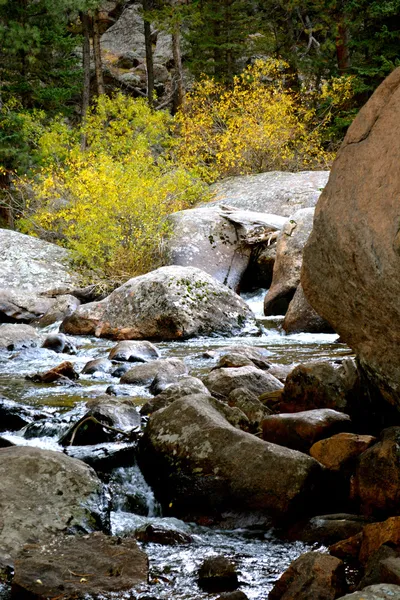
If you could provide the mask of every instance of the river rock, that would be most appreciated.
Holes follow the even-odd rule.
[[[219,359],[226,354],[240,354],[244,356],[253,362],[255,366],[261,369],[266,370],[270,368],[271,364],[266,358],[272,354],[267,349],[262,347],[241,345],[231,346],[224,347],[218,354]]]
[[[281,412],[297,412],[315,409],[326,408],[342,411],[349,411],[354,398],[359,381],[359,376],[356,365],[353,359],[345,359],[339,364],[324,362],[316,362],[301,364],[294,368],[286,378],[283,394],[278,405],[274,408]]]
[[[306,299],[301,283],[297,287],[295,294],[290,302],[283,322],[282,327],[286,334],[292,334],[304,332],[311,333],[333,333],[333,329],[326,320],[319,316]]]
[[[197,378],[188,376],[183,376],[180,380],[170,385],[155,397],[151,399],[143,405],[139,412],[143,415],[147,415],[160,409],[165,407],[180,398],[198,393],[208,395],[209,391],[201,380]]]
[[[220,282],[234,290],[238,289],[243,275],[248,267],[253,244],[252,239],[257,236],[257,240],[266,238],[283,226],[285,219],[280,216],[241,210],[233,207],[207,206],[181,211],[172,214],[169,218],[172,228],[172,234],[167,243],[166,252],[166,260],[168,264],[201,268]]]
[[[85,364],[83,368],[81,373],[89,375],[97,373],[109,373],[115,370],[115,365],[109,360],[105,358],[97,358],[99,359],[94,359]]]
[[[332,545],[359,534],[368,521],[365,517],[358,515],[343,513],[324,515],[313,517],[303,524],[295,526],[291,534],[292,538],[313,544],[316,543],[326,545]]]
[[[312,445],[321,438],[328,437],[334,433],[348,430],[351,425],[351,420],[349,416],[331,409],[317,409],[315,410],[293,413],[280,414],[267,416],[262,422],[263,440],[304,452],[308,452]]]
[[[363,528],[359,556],[359,560],[364,566],[368,561],[379,549],[383,544],[387,544],[400,550],[400,517],[391,517],[385,521],[376,523],[370,523]]]
[[[40,327],[46,327],[53,324],[58,321],[61,321],[72,314],[81,305],[80,300],[71,294],[61,294],[52,299],[52,306],[41,316],[35,320],[35,324]]]
[[[11,431],[18,431],[33,421],[44,418],[49,415],[30,406],[11,400],[0,395],[0,432]]]
[[[215,195],[214,200],[207,205],[226,204],[246,210],[251,210],[271,213],[282,216],[289,217],[299,209],[311,207],[315,207],[322,190],[327,183],[329,175],[329,171],[307,171],[294,173],[274,171],[260,174],[229,178],[214,184],[211,188]]]
[[[347,586],[345,576],[344,565],[342,561],[332,556],[318,552],[309,552],[302,555],[294,561],[275,584],[268,597],[269,600],[292,600],[296,599],[307,600],[334,600],[347,591]]]
[[[300,282],[300,274],[302,263],[302,259],[303,249],[311,231],[313,223],[314,209],[313,208],[302,209],[293,214],[286,222],[279,235],[277,241],[277,250],[271,286],[264,300],[264,311],[265,315],[280,315],[285,314]]]
[[[197,394],[179,399],[151,416],[141,443],[140,459],[145,475],[167,512],[183,517],[206,516],[219,519],[222,512],[232,510],[287,517],[289,512],[302,510],[318,495],[316,491],[322,472],[319,463],[304,454],[265,442],[250,434],[235,428],[211,405],[207,396]]]
[[[187,545],[193,542],[193,538],[189,534],[173,529],[167,529],[167,528],[151,524],[147,524],[135,531],[135,538],[144,543],[152,543],[171,546],[182,545]]]
[[[263,356],[257,357],[256,353],[254,353],[254,357],[250,359],[251,353],[246,353],[246,351],[241,352],[240,348],[236,351],[232,351],[221,355],[214,369],[221,368],[233,368],[245,366],[255,366],[261,369],[268,370],[271,365]]]
[[[51,536],[67,531],[91,531],[100,527],[104,521],[105,513],[101,482],[92,469],[80,461],[70,458],[59,452],[48,451],[32,447],[13,447],[0,450],[0,510],[2,525],[0,532],[0,548],[14,558],[25,543],[46,542]]]
[[[213,593],[232,590],[236,589],[239,585],[237,572],[234,563],[224,556],[214,556],[205,559],[198,571],[198,586],[209,593]]]
[[[398,585],[400,584],[400,553],[395,549],[384,543],[368,560],[364,569],[364,574],[357,588],[361,590],[364,588],[371,585],[383,583],[392,583]]]
[[[77,350],[71,341],[65,335],[61,333],[51,334],[46,337],[42,345],[43,348],[47,348],[57,353],[61,353],[76,354]]]
[[[318,441],[310,448],[310,455],[330,470],[337,471],[349,470],[355,465],[356,459],[372,445],[376,442],[376,437],[368,435],[359,435],[352,433],[340,433],[329,438]]]
[[[181,376],[187,374],[187,368],[185,364],[181,359],[173,358],[155,360],[142,364],[138,364],[128,370],[121,378],[121,383],[133,384],[142,386],[151,384],[157,375],[162,375],[163,378],[173,382],[177,380]]]
[[[63,321],[63,331],[70,334],[93,335],[115,339],[185,339],[196,336],[219,335],[236,335],[245,331],[254,333],[258,332],[254,316],[245,302],[231,290],[219,283],[212,277],[199,269],[188,267],[169,266],[160,268],[147,274],[131,279],[113,292],[104,301],[83,305],[70,317]]]
[[[67,380],[74,381],[80,377],[75,370],[74,364],[69,361],[65,361],[53,368],[45,372],[26,376],[26,379],[30,380],[37,383],[53,383],[59,381],[63,381]]]
[[[400,330],[392,325],[400,319],[400,281],[397,275],[400,270],[400,252],[399,215],[400,173],[396,167],[400,159],[400,138],[396,132],[400,116],[400,68],[396,68],[381,84],[350,126],[333,166],[329,181],[319,201],[315,216],[313,231],[304,252],[302,283],[308,301],[321,316],[328,320],[341,337],[358,355],[361,365],[369,375],[373,385],[390,403],[400,405]]]
[[[352,482],[351,490],[353,500],[359,503],[361,511],[366,515],[387,515],[399,513],[400,497],[400,463],[399,459],[400,447],[400,427],[392,427],[383,431],[378,442],[360,456]]]
[[[53,299],[40,296],[29,291],[18,289],[8,289],[0,288],[0,322],[7,323],[29,323],[45,314],[53,306],[55,301]]]
[[[230,393],[237,388],[246,388],[258,396],[263,393],[283,389],[283,385],[278,379],[266,372],[254,366],[245,366],[237,368],[221,368],[211,371],[203,380],[204,384],[212,394],[216,394],[221,397],[228,398]]]
[[[109,359],[116,361],[139,362],[145,362],[156,359],[160,357],[160,352],[151,342],[145,341],[124,340],[120,342],[113,348],[111,350],[109,354]]]
[[[384,583],[386,584],[381,584],[369,586],[360,591],[338,598],[338,600],[397,600],[400,596],[400,586],[392,584],[388,584]]]
[[[140,584],[147,583],[148,577],[148,558],[133,538],[123,538],[108,536],[98,532],[89,535],[77,536],[62,536],[54,538],[45,544],[30,546],[21,551],[15,563],[15,573],[12,584],[12,598],[34,598],[38,600],[60,597],[66,600],[72,600],[78,598],[109,598],[129,590]]]
[[[236,388],[229,393],[228,402],[229,405],[240,409],[247,417],[249,421],[250,430],[256,432],[260,429],[261,423],[265,417],[272,413],[271,411],[260,402],[256,394],[245,388]]]
[[[38,346],[40,341],[40,337],[35,329],[29,325],[15,324],[0,324],[0,349],[13,350],[18,350]]]

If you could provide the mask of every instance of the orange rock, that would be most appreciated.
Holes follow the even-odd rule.
[[[362,541],[362,532],[345,540],[342,540],[330,546],[329,549],[330,554],[336,557],[341,559],[358,558]]]
[[[359,555],[359,559],[362,564],[366,564],[370,556],[380,548],[384,544],[389,543],[395,546],[400,546],[400,517],[391,517],[383,522],[374,523],[366,525],[363,529],[361,546]]]
[[[310,450],[310,455],[330,470],[337,471],[349,466],[355,459],[372,445],[376,441],[375,437],[368,435],[359,435],[351,433],[340,433],[327,439],[321,440],[315,443]]]

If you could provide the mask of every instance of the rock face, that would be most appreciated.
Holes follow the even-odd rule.
[[[101,491],[101,483],[93,470],[82,462],[57,452],[41,450],[33,447],[13,447],[0,450],[0,512],[1,516],[0,547],[13,558],[26,542],[45,542],[52,536],[61,532],[77,530],[89,531],[99,528],[104,504]]]
[[[140,457],[144,473],[168,513],[186,517],[209,515],[218,519],[223,511],[253,512],[276,516],[286,516],[290,511],[304,510],[316,493],[317,482],[321,476],[321,466],[313,459],[295,451],[264,442],[252,435],[234,428],[210,403],[209,397],[199,394],[177,400],[164,409],[158,411],[151,416],[142,442]]]
[[[255,239],[268,239],[268,236],[282,227],[285,221],[283,217],[275,215],[216,206],[212,207],[205,206],[172,214],[169,218],[172,228],[172,237],[167,241],[166,256],[167,264],[201,268],[225,285],[236,290],[249,263],[252,247]]]
[[[59,597],[66,600],[87,597],[111,597],[107,594],[127,591],[141,583],[146,583],[148,578],[148,560],[146,555],[138,546],[134,539],[124,539],[108,536],[101,533],[95,533],[90,535],[80,536],[64,536],[55,538],[45,545],[23,549],[16,561],[15,572],[12,584],[12,595],[16,598],[28,597],[43,600]]]
[[[56,288],[70,288],[76,286],[77,278],[70,272],[68,252],[63,248],[33,237],[9,230],[0,229],[0,288],[18,288],[26,291],[41,292]]]
[[[307,600],[334,600],[347,589],[345,578],[344,565],[342,561],[334,557],[317,552],[310,552],[300,556],[297,560],[294,561],[277,582],[267,598],[270,600],[292,600],[296,599]]]
[[[313,227],[314,208],[306,208],[298,211],[291,216],[286,222],[278,237],[276,258],[273,273],[273,277],[271,286],[265,298],[264,305],[264,311],[266,315],[278,315],[285,314],[300,282],[300,276],[302,261],[303,249]]]
[[[226,204],[247,210],[266,212],[288,217],[301,208],[315,207],[322,190],[326,185],[329,175],[328,171],[310,171],[297,173],[279,172],[271,172],[248,176],[229,178],[214,185],[212,189],[215,194],[215,200],[209,205]]]
[[[392,325],[400,319],[400,281],[398,275],[400,268],[400,235],[399,231],[400,211],[400,175],[398,167],[400,160],[400,140],[397,129],[400,117],[400,68],[397,68],[380,86],[360,112],[349,129],[333,166],[329,181],[317,206],[312,234],[305,249],[302,282],[306,297],[319,314],[329,321],[342,338],[358,355],[362,365],[383,396],[394,404],[400,405],[400,329]]]
[[[145,275],[134,278],[118,288],[102,301],[81,306],[74,314],[63,321],[63,332],[74,334],[93,335],[115,339],[183,339],[204,335],[230,335],[239,334],[245,329],[254,333],[258,331],[253,314],[244,301],[233,292],[206,273],[196,268],[171,266],[160,268]]]

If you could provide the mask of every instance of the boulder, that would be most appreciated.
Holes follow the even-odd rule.
[[[93,335],[115,339],[185,339],[197,336],[218,335],[236,335],[245,331],[253,334],[259,332],[253,314],[245,302],[231,290],[200,269],[188,267],[169,266],[160,268],[147,274],[131,279],[113,292],[103,301],[82,306],[70,317],[64,320],[62,326],[64,332],[74,334]]]
[[[332,556],[318,552],[309,552],[302,555],[292,563],[275,584],[271,592],[269,593],[268,600],[292,600],[296,599],[307,600],[334,600],[347,591],[347,586],[345,576],[344,565],[342,561]]]
[[[209,593],[215,593],[223,591],[235,590],[239,585],[237,571],[235,565],[227,558],[223,556],[212,556],[204,560],[198,571],[198,584],[200,588]]]
[[[140,584],[147,583],[148,577],[148,558],[133,538],[123,538],[108,536],[98,532],[89,535],[77,536],[60,536],[40,545],[31,545],[21,551],[15,563],[15,572],[12,584],[12,598],[33,598],[40,600],[60,597],[66,600],[72,600],[78,598],[110,598],[116,594],[129,591]]]
[[[393,325],[400,319],[400,280],[398,276],[400,268],[399,198],[400,192],[400,174],[397,166],[400,160],[400,138],[396,129],[400,118],[400,67],[388,76],[361,110],[349,129],[332,168],[330,179],[319,201],[315,216],[313,231],[304,252],[302,283],[306,297],[315,310],[330,323],[340,336],[356,353],[375,390],[392,403],[400,407],[400,330]]]
[[[101,483],[92,469],[80,461],[66,456],[62,453],[44,450],[32,447],[13,447],[0,450],[0,512],[1,516],[0,545],[3,551],[14,557],[26,543],[44,543],[53,536],[68,531],[91,531],[98,528],[104,524],[105,510]]]
[[[43,418],[47,415],[30,406],[10,400],[0,395],[0,432],[11,431],[16,431],[21,429],[35,420]]]
[[[391,547],[395,547],[400,551],[400,517],[391,517],[383,522],[371,523],[363,527],[359,557],[361,564],[365,565],[374,554],[385,544],[390,544]]]
[[[304,332],[309,333],[333,333],[333,329],[326,320],[319,316],[306,299],[301,283],[297,287],[295,294],[290,302],[283,322],[282,327],[286,334],[292,334]]]
[[[366,564],[364,570],[364,574],[358,586],[360,590],[368,586],[381,583],[392,583],[398,585],[400,584],[400,555],[399,551],[384,543],[376,552],[371,555]]]
[[[167,529],[167,528],[151,524],[147,524],[135,531],[135,538],[141,542],[146,543],[152,543],[171,546],[182,545],[187,545],[193,542],[192,536],[176,529]]]
[[[71,294],[61,294],[52,299],[52,306],[42,315],[34,323],[40,327],[46,327],[53,324],[58,321],[61,321],[72,314],[80,305],[80,300]]]
[[[75,347],[71,341],[65,335],[61,333],[51,334],[46,337],[42,345],[43,348],[47,348],[57,353],[61,353],[76,354],[77,352]]]
[[[116,361],[141,362],[145,362],[156,359],[160,357],[160,352],[151,342],[145,341],[124,340],[120,342],[113,348],[111,350],[109,354],[109,359]]]
[[[161,375],[164,380],[169,380],[171,383],[176,381],[181,376],[187,374],[187,368],[185,364],[181,359],[174,358],[154,360],[143,364],[139,364],[132,367],[121,377],[121,383],[133,384],[136,385],[143,386],[151,384],[157,375]]]
[[[65,361],[53,368],[45,372],[26,376],[26,379],[38,383],[52,383],[60,381],[63,382],[66,380],[74,381],[80,377],[75,370],[74,364],[69,361]]]
[[[376,442],[376,437],[368,435],[359,435],[352,433],[340,433],[329,438],[318,441],[310,448],[310,455],[330,470],[335,471],[351,470],[355,465],[356,459],[372,445]]]
[[[235,290],[239,288],[242,277],[248,266],[255,235],[257,240],[267,238],[283,226],[285,219],[276,215],[245,211],[229,207],[207,206],[181,211],[170,215],[169,219],[172,229],[172,234],[167,243],[166,250],[166,264],[194,267],[200,268],[214,277],[220,282]]]
[[[109,373],[115,370],[115,365],[109,360],[105,358],[97,358],[99,359],[94,359],[85,364],[85,365],[80,373],[90,375],[97,373]]]
[[[358,503],[363,514],[368,515],[382,516],[399,513],[400,501],[400,427],[392,427],[383,431],[379,441],[361,455],[358,461],[355,473],[352,480],[351,491],[352,499]]]
[[[360,550],[362,541],[362,532],[354,535],[347,539],[338,542],[330,546],[329,549],[330,554],[344,560],[348,561],[357,560],[359,555]]]
[[[228,346],[223,348],[218,354],[220,358],[227,354],[233,353],[242,355],[252,361],[256,367],[266,370],[270,368],[271,363],[267,361],[267,357],[271,355],[271,352],[266,349],[262,347],[241,345],[234,346]]]
[[[318,440],[331,435],[335,433],[348,430],[351,426],[351,420],[349,416],[331,409],[318,409],[309,411],[272,415],[267,416],[262,422],[263,440],[304,452],[308,452],[312,445]]]
[[[282,412],[297,412],[315,409],[328,408],[336,410],[349,412],[359,383],[359,375],[354,360],[345,358],[340,364],[324,362],[315,362],[300,364],[291,371],[286,379],[283,394],[275,409]]]
[[[272,366],[260,352],[259,356],[256,348],[251,352],[252,349],[245,348],[241,349],[240,347],[235,350],[226,352],[221,355],[214,369],[221,368],[227,368],[247,366],[255,366],[260,369],[267,370]]]
[[[209,394],[208,390],[200,379],[188,376],[184,376],[176,382],[171,384],[154,398],[153,398],[148,401],[141,407],[140,412],[143,415],[147,415],[167,406],[176,400],[185,396],[196,394],[198,393],[207,395]]]
[[[287,220],[278,237],[277,241],[276,258],[273,271],[273,277],[271,286],[264,300],[264,311],[265,315],[280,315],[285,314],[300,282],[300,276],[302,261],[303,249],[312,229],[314,212],[314,208],[306,208],[300,210],[295,213]]]
[[[197,394],[179,399],[150,417],[140,448],[140,462],[145,475],[167,513],[187,518],[208,516],[218,519],[224,511],[261,513],[270,516],[287,518],[289,513],[305,510],[318,496],[317,490],[322,474],[322,467],[313,459],[303,454],[265,442],[250,434],[234,428],[211,404],[207,396]]]
[[[360,591],[338,598],[338,600],[397,600],[397,598],[400,598],[400,586],[392,584],[388,584],[384,583],[386,584],[381,584],[369,586]]]
[[[214,184],[211,188],[214,194],[214,199],[207,206],[226,204],[246,210],[266,212],[288,217],[301,208],[315,207],[320,195],[328,180],[329,171],[306,171],[297,173],[281,172],[268,172],[260,174],[229,178]]]
[[[0,322],[7,323],[29,323],[45,314],[55,304],[53,299],[38,295],[30,291],[18,289],[0,288]]]
[[[276,378],[268,373],[254,366],[244,366],[236,368],[221,368],[211,371],[203,380],[204,384],[212,394],[216,394],[221,397],[228,398],[230,393],[237,388],[245,388],[258,396],[263,393],[283,389],[283,384]]]
[[[13,350],[18,350],[38,346],[40,341],[40,337],[35,329],[29,325],[15,324],[0,324],[0,349]]]
[[[255,394],[248,389],[239,387],[233,390],[229,395],[228,400],[228,404],[241,410],[247,417],[249,421],[250,430],[257,432],[260,428],[261,423],[265,417],[272,412],[260,402],[256,394]]]
[[[363,516],[344,513],[338,513],[336,514],[324,515],[312,517],[306,523],[299,526],[295,526],[291,536],[302,541],[313,544],[316,543],[326,545],[332,545],[357,535],[361,532],[363,528],[368,522]],[[343,558],[343,556],[338,556],[338,558]]]
[[[12,230],[0,229],[0,288],[10,289],[11,288],[35,293],[44,292],[58,288],[64,288],[69,289],[78,284],[78,277],[71,272],[70,257],[68,251],[54,244],[49,243],[38,238],[22,234]]]

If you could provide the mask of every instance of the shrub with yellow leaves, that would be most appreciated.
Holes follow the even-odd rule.
[[[288,79],[288,65],[279,59],[258,60],[233,79],[233,85],[229,88],[206,77],[195,84],[184,105],[176,118],[178,137],[176,153],[183,166],[194,170],[205,180],[211,182],[221,177],[262,172],[270,170],[287,170],[294,171],[303,169],[326,168],[334,156],[324,146],[324,133],[332,118],[334,106],[337,110],[350,94],[351,82],[349,78],[337,78],[332,86],[325,82],[322,92],[317,92],[328,106],[322,115],[317,111],[316,92],[303,90],[296,93],[291,90]]]
[[[25,214],[20,223],[20,229],[28,233],[49,234],[71,250],[80,265],[116,281],[157,268],[161,263],[163,238],[168,232],[166,216],[172,212],[190,207],[195,201],[204,196],[204,185],[169,156],[171,116],[167,112],[152,111],[144,100],[117,95],[113,98],[102,96],[87,117],[81,131],[71,129],[60,119],[55,119],[36,141],[42,164],[31,177],[20,179],[19,186],[21,193],[30,195]]]

